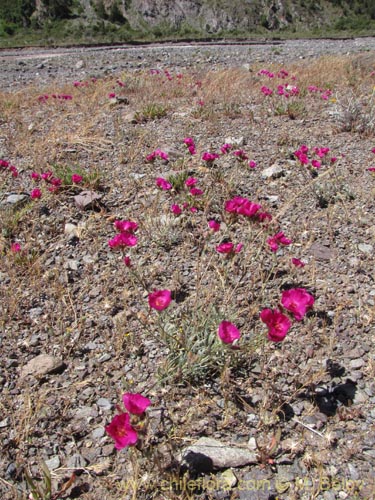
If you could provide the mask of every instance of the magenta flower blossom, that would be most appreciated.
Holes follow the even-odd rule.
[[[285,245],[290,245],[293,241],[287,238],[286,237],[282,231],[267,239],[267,243],[269,247],[272,252],[276,252],[278,249],[280,244]]]
[[[192,187],[189,191],[189,193],[193,196],[199,196],[203,194],[203,190],[200,189],[195,187]]]
[[[260,316],[261,321],[267,325],[268,329],[268,338],[270,341],[277,342],[283,341],[285,337],[291,326],[291,322],[289,318],[278,310],[265,309],[261,311]]]
[[[272,89],[271,89],[266,86],[262,86],[261,88],[261,92],[266,96],[271,96],[273,93]]]
[[[250,160],[249,163],[249,167],[252,168],[256,168],[257,166],[257,165],[256,161],[252,160]]]
[[[167,308],[169,305],[171,301],[171,291],[169,290],[155,290],[155,291],[149,294],[148,298],[149,306],[154,309],[161,311]]]
[[[249,217],[253,217],[257,215],[257,213],[262,207],[258,204],[254,203],[247,199],[239,196],[229,200],[225,203],[225,209],[227,212],[240,214]]]
[[[34,180],[39,180],[40,178],[40,174],[36,172],[32,172],[31,174],[31,178]]]
[[[375,154],[375,147],[371,149],[371,152]]]
[[[233,252],[234,250],[234,244],[231,242],[224,242],[226,243],[222,243],[217,246],[216,247],[216,251],[220,253],[229,254]]]
[[[130,424],[130,417],[128,413],[122,413],[115,416],[109,425],[105,426],[105,430],[109,436],[113,438],[115,442],[115,448],[120,450],[126,447],[135,445],[138,439],[137,433],[134,429]]]
[[[311,165],[316,168],[319,169],[321,166],[321,162],[317,160],[313,159],[311,162]]]
[[[186,179],[185,184],[187,187],[191,187],[195,186],[195,185],[198,181],[198,179],[193,177],[190,177]]]
[[[240,332],[234,324],[228,321],[222,321],[219,325],[217,334],[221,341],[225,344],[233,344],[233,342],[238,340],[241,336]]]
[[[167,181],[166,179],[159,177],[156,179],[156,183],[157,187],[158,187],[163,190],[171,190],[172,188],[172,184]]]
[[[298,268],[301,268],[305,266],[305,263],[300,260],[301,259],[296,258],[292,258],[291,261],[294,266]]]
[[[138,393],[125,393],[122,397],[123,403],[128,412],[135,415],[140,415],[145,412],[146,409],[151,405],[151,401],[147,398]]]
[[[51,171],[46,171],[41,174],[41,178],[46,181],[48,181],[52,176],[53,175]]]
[[[190,137],[186,137],[188,138],[185,138],[183,142],[188,146],[190,146],[194,145],[194,140]]]
[[[216,247],[216,251],[219,253],[227,254],[238,253],[242,250],[243,246],[243,243],[240,243],[235,246],[232,242],[225,242],[220,244]]]
[[[315,147],[314,150],[314,152],[320,157],[318,158],[322,158],[327,155],[330,150],[330,148],[326,147]]]
[[[308,293],[305,289],[301,288],[296,288],[287,290],[282,293],[281,303],[283,307],[292,313],[297,321],[301,321],[308,310],[312,308],[315,300],[313,296]]]
[[[33,199],[39,199],[41,197],[42,193],[40,189],[36,188],[31,191],[30,196]]]
[[[114,223],[114,227],[120,232],[126,232],[131,233],[135,232],[138,228],[138,224],[136,222],[128,220],[116,220]]]
[[[202,155],[202,160],[207,162],[210,163],[214,161],[214,160],[219,158],[219,155],[215,153],[205,152]]]
[[[172,212],[176,215],[180,215],[182,212],[182,210],[180,206],[176,204],[172,204],[171,209]]]
[[[227,153],[231,150],[233,146],[231,144],[227,143],[225,143],[220,149],[222,154],[226,154]]]
[[[112,99],[116,97],[116,94],[113,92],[112,92],[108,94],[108,98]]]
[[[137,237],[133,234],[129,232],[121,232],[108,241],[108,245],[112,248],[116,248],[131,247],[136,245],[137,243]]]
[[[49,182],[55,187],[60,187],[62,183],[62,179],[61,178],[57,178],[53,177]]]
[[[130,256],[125,256],[123,259],[123,261],[126,267],[132,267],[131,259]]]
[[[220,229],[220,223],[213,219],[208,221],[208,224],[210,228],[214,232],[218,232]]]
[[[73,184],[80,184],[82,182],[83,178],[81,175],[77,174],[73,174],[71,178]]]
[[[196,149],[194,141],[191,137],[188,137],[184,139],[184,142],[187,147],[188,145],[188,150],[192,156],[193,155],[196,154]]]
[[[18,243],[13,243],[10,248],[11,252],[16,253],[21,252],[21,245]]]
[[[248,157],[244,150],[240,149],[240,150],[233,151],[233,155],[236,156],[239,160],[243,161],[248,159]]]
[[[168,161],[169,158],[167,153],[162,151],[159,149],[157,149],[150,154],[146,156],[146,160],[150,162],[152,162],[157,158],[155,157],[159,157],[163,160]]]
[[[307,165],[309,162],[308,156],[303,152],[300,150],[298,150],[294,152],[294,154],[298,159],[302,165]]]

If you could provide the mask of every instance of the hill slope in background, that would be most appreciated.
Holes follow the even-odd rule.
[[[335,29],[341,30],[346,29],[358,31],[375,27],[375,6],[372,0],[359,1],[349,0],[200,0],[160,0],[156,3],[152,0],[2,0],[0,7],[0,39],[15,35],[21,31],[26,31],[46,34],[47,38],[106,38],[120,41],[138,37],[159,38],[175,35],[188,37],[220,35],[246,35],[281,31],[300,32]]]

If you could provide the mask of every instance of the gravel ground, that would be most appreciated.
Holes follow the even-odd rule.
[[[370,499],[375,497],[375,457],[374,244],[374,178],[368,168],[374,166],[375,133],[371,125],[371,103],[362,109],[369,120],[364,131],[347,130],[348,116],[339,124],[335,108],[368,91],[375,65],[375,37],[343,40],[303,40],[261,44],[205,45],[201,44],[67,49],[29,49],[1,51],[0,158],[10,159],[21,172],[15,180],[5,171],[0,191],[2,225],[1,316],[1,370],[2,402],[0,471],[2,498],[13,499],[26,490],[25,469],[34,478],[42,477],[41,458],[52,472],[54,499],[200,498],[205,499]],[[188,378],[195,359],[188,357],[186,376],[163,364],[172,352],[159,339],[161,326],[147,307],[147,289],[172,289],[171,319],[182,318],[182,330],[192,328],[186,313],[193,310],[198,325],[217,324],[213,305],[235,318],[246,342],[255,346],[230,372],[226,364],[197,383]],[[241,80],[257,87],[271,83],[256,74],[255,68],[276,66],[303,72],[310,64],[317,72],[310,83],[325,81],[320,69],[332,80],[327,64],[319,66],[321,55],[347,57],[346,96],[337,84],[337,102],[328,107],[323,99],[306,99],[304,110],[297,106],[289,114],[273,108],[272,101],[248,99]],[[96,167],[101,182],[94,187],[101,199],[83,210],[73,201],[79,187],[29,203],[30,170],[41,171],[62,162]],[[281,344],[258,344],[265,330],[259,320],[259,306],[275,308],[282,290],[302,286],[315,296],[314,307]],[[104,429],[115,413],[123,391],[140,392],[151,399],[148,433],[141,447],[117,452]],[[201,108],[181,99],[177,82],[163,98],[175,107],[158,120],[139,119],[139,111],[149,95],[136,78],[148,69],[171,70],[175,82],[177,71],[203,80],[189,94],[192,101],[205,100]],[[229,193],[257,201],[274,216],[271,229],[284,231],[294,244],[275,253],[253,249],[264,243],[260,230],[225,215],[221,205]],[[186,171],[197,178],[209,196],[196,213],[170,216],[171,193],[155,189],[155,177]],[[103,80],[102,89],[111,89],[118,79],[131,74],[124,90],[116,88],[118,96],[96,106],[92,119],[87,111],[91,87],[84,88],[84,107],[77,95],[59,108],[37,104],[37,97],[55,88],[72,89],[72,81]],[[193,136],[199,152],[218,151],[224,142],[234,142],[258,163],[257,169],[246,168],[230,155],[221,157],[214,168],[186,158],[185,136]],[[124,217],[139,221],[139,242],[132,254],[133,274],[106,242],[114,236],[113,221]],[[293,153],[301,144],[329,147],[337,162],[318,171],[300,168]],[[211,257],[216,245],[229,238],[245,247],[228,265]],[[210,460],[186,459],[190,446],[205,436],[220,442],[219,456],[211,456],[213,442],[200,449]],[[168,153],[169,161],[144,162],[145,156],[158,147]],[[208,234],[207,219],[222,219],[224,235]],[[8,249],[15,240],[30,251],[25,261]],[[7,96],[20,96],[14,115],[7,113]],[[301,269],[290,266],[290,257],[298,257],[307,264]],[[165,385],[160,383],[160,366],[168,374]],[[62,489],[75,471],[74,482]],[[224,79],[233,69],[233,81]]]

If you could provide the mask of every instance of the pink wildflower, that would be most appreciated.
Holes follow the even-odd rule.
[[[231,213],[235,213],[249,217],[253,217],[257,215],[257,213],[262,207],[258,204],[254,203],[247,199],[239,196],[237,196],[229,200],[225,204],[225,210]]]
[[[293,257],[291,260],[292,263],[295,267],[300,268],[304,267],[305,265],[305,263],[300,260],[301,259],[295,258]]]
[[[232,242],[225,242],[220,244],[216,247],[216,251],[219,253],[227,254],[238,253],[242,250],[243,246],[243,243],[240,243],[235,246]]]
[[[188,138],[185,138],[183,142],[184,142],[184,144],[188,146],[193,146],[194,144],[194,140],[190,137],[186,137]]]
[[[125,256],[123,259],[123,261],[126,267],[132,267],[131,258],[129,256]]]
[[[224,242],[226,243],[222,243],[217,246],[216,247],[216,251],[220,253],[228,254],[232,253],[234,248],[234,244],[231,242]]]
[[[167,308],[169,305],[171,301],[171,291],[167,290],[155,290],[155,291],[149,294],[148,298],[149,306],[154,309],[161,311]]]
[[[133,234],[129,232],[121,232],[113,237],[112,239],[108,241],[108,245],[112,248],[131,247],[136,245],[137,243],[137,237]]]
[[[167,181],[166,179],[160,177],[156,179],[156,184],[160,189],[165,190],[171,190],[172,188],[172,184]]]
[[[30,196],[33,199],[39,199],[41,197],[42,193],[40,189],[36,188],[31,191]]]
[[[313,159],[311,162],[311,165],[316,168],[319,169],[321,166],[321,162],[317,160]]]
[[[209,228],[213,230],[213,232],[218,232],[220,229],[220,223],[213,219],[208,221]]]
[[[273,93],[272,89],[269,88],[265,86],[262,86],[261,88],[261,92],[266,96],[271,96]]]
[[[280,244],[285,245],[290,245],[293,241],[287,238],[286,237],[282,231],[267,239],[267,243],[269,246],[272,252],[276,252],[277,251]]]
[[[281,302],[284,308],[291,312],[294,316],[297,321],[301,321],[308,310],[312,308],[315,300],[313,296],[308,293],[304,288],[300,288],[285,290],[282,294]]]
[[[145,412],[146,409],[151,405],[151,401],[147,398],[138,393],[125,393],[122,397],[123,402],[125,407],[129,413],[136,415],[140,415]]]
[[[18,177],[18,172],[17,168],[13,165],[11,165],[10,164],[9,169],[12,173],[12,177]]]
[[[257,163],[253,160],[250,160],[249,163],[249,167],[251,168],[255,168],[257,167]]]
[[[213,162],[214,160],[219,158],[219,155],[215,153],[205,152],[202,155],[202,159],[203,161],[207,161],[209,163]]]
[[[291,322],[287,316],[282,313],[278,310],[265,309],[261,311],[260,316],[261,321],[267,325],[268,329],[268,340],[275,342],[279,342],[283,340],[291,326]]]
[[[248,157],[244,150],[240,149],[240,150],[233,151],[233,153],[239,160],[243,161],[248,159]]]
[[[52,175],[53,175],[51,171],[46,171],[41,174],[41,178],[46,181],[48,181]]]
[[[126,447],[135,445],[138,439],[137,433],[130,424],[130,417],[128,413],[122,413],[115,416],[109,425],[105,426],[105,430],[109,436],[113,438],[115,442],[116,449],[122,449]]]
[[[371,152],[375,154],[375,147],[371,149]]]
[[[40,174],[36,172],[32,172],[31,174],[31,178],[34,180],[39,180],[40,178]]]
[[[180,215],[182,212],[182,210],[180,206],[176,204],[172,204],[171,209],[172,212],[176,215]]]
[[[220,149],[222,154],[226,154],[227,153],[231,150],[233,146],[231,144],[227,143],[225,143]]]
[[[50,178],[50,182],[54,187],[58,187],[61,186],[62,182],[62,179],[60,178],[52,178],[51,180]]]
[[[10,248],[11,252],[16,253],[21,252],[21,245],[18,243],[13,243]]]
[[[201,189],[194,187],[190,189],[189,192],[192,196],[199,196],[203,194],[203,191]]]
[[[228,321],[222,321],[219,325],[217,334],[221,341],[225,344],[232,344],[239,339],[241,335],[240,332],[236,326],[232,323]]]
[[[120,232],[125,232],[132,233],[138,229],[138,225],[136,222],[128,220],[116,220],[114,223],[115,228]]]
[[[155,154],[161,158],[162,160],[166,160],[166,162],[169,158],[167,153],[158,149],[156,151],[155,149]]]
[[[108,98],[112,99],[116,97],[116,93],[112,92],[108,94]]]
[[[83,178],[81,175],[77,174],[73,174],[71,178],[73,184],[80,184],[82,182]]]
[[[193,177],[190,177],[186,179],[185,184],[187,187],[191,187],[195,186],[195,185],[198,181],[199,180]]]

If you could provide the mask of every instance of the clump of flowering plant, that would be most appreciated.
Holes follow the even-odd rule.
[[[130,413],[123,412],[121,408],[117,407],[120,413],[113,418],[109,425],[105,426],[105,430],[109,436],[113,438],[115,442],[115,448],[120,450],[128,446],[133,446],[137,444],[140,435],[143,431],[145,425],[140,425],[144,419],[146,409],[150,406],[151,402],[149,399],[140,394],[126,393],[122,397],[125,408]]]

